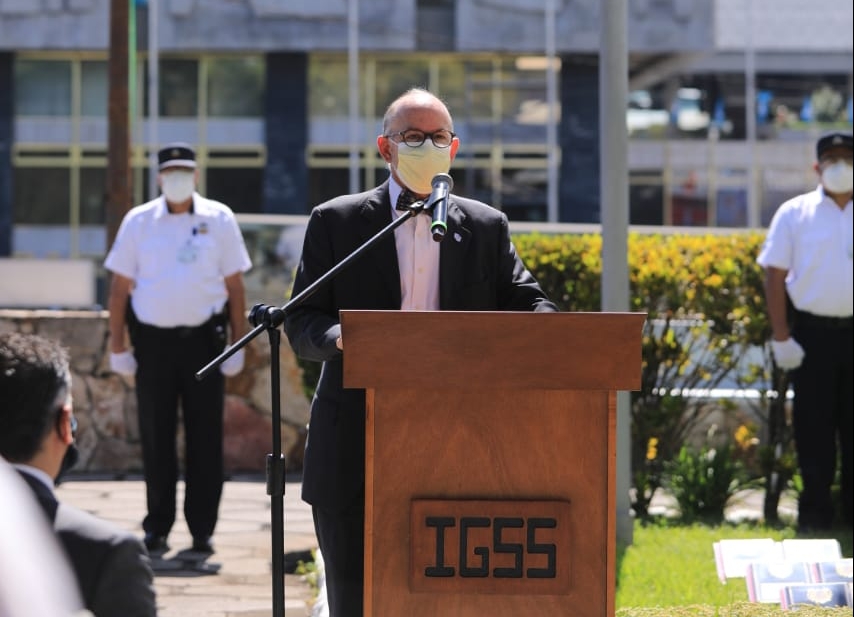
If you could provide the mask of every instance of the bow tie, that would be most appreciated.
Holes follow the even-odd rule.
[[[411,209],[411,205],[419,200],[417,196],[406,188],[400,194],[397,200],[395,208],[398,210],[406,211]]]

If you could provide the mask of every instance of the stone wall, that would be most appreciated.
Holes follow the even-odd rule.
[[[17,331],[36,334],[57,340],[69,349],[73,379],[73,407],[79,422],[77,442],[82,456],[74,470],[115,475],[141,472],[142,466],[133,378],[122,377],[110,371],[107,315],[105,311],[0,310],[0,332]],[[246,347],[246,366],[238,376],[227,378],[226,391],[224,452],[227,472],[265,472],[266,455],[272,452],[272,429],[270,351],[268,336],[263,332]],[[309,413],[309,405],[301,387],[301,371],[284,335],[280,351],[280,400],[282,453],[286,456],[288,472],[302,469],[302,456]],[[179,428],[178,450],[183,455],[183,439]]]

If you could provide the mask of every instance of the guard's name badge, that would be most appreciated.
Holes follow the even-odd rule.
[[[410,587],[412,592],[529,594],[560,595],[570,593],[570,571],[569,502],[556,500],[444,500],[416,499],[410,505]]]
[[[179,263],[188,264],[196,261],[198,254],[198,247],[191,240],[187,240],[179,249],[177,255],[177,259]]]

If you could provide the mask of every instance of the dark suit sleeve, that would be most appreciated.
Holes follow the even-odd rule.
[[[339,357],[341,353],[334,344],[341,331],[337,309],[333,303],[333,295],[330,284],[313,293],[305,302],[287,312],[284,324],[284,330],[293,349],[298,356],[311,361],[324,361]],[[323,219],[322,210],[317,207],[312,213],[307,225],[302,254],[297,270],[291,297],[295,297],[320,278],[335,265],[333,248],[329,232]]]
[[[157,614],[153,575],[148,554],[142,542],[131,533],[85,511],[60,503],[58,509],[54,526],[74,569],[86,607],[98,617],[151,617]]]
[[[101,573],[97,580],[90,608],[96,616],[133,617],[152,617],[157,615],[157,611],[153,577],[149,557],[141,541],[133,536],[127,535],[116,539],[109,551],[105,554],[101,569]]]
[[[498,310],[548,312],[558,312],[557,306],[550,301],[534,277],[526,267],[517,253],[510,236],[508,219],[502,214],[498,225],[499,243],[497,290],[498,294]]]

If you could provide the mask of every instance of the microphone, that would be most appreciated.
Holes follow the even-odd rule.
[[[427,201],[427,207],[432,206],[432,221],[430,229],[433,240],[440,243],[443,239],[447,230],[447,221],[448,199],[454,183],[451,177],[446,173],[439,173],[431,180],[432,192]]]

